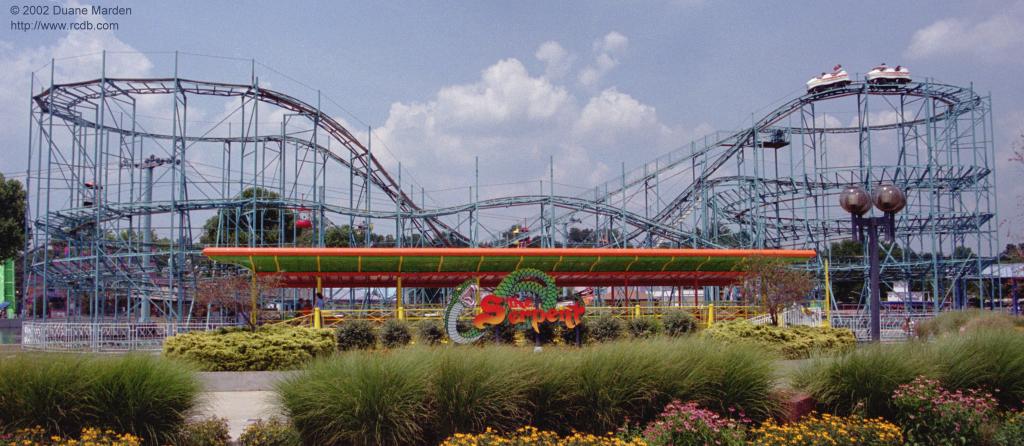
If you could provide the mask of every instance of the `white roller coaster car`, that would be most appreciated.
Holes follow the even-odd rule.
[[[883,63],[869,71],[866,75],[866,81],[871,84],[904,84],[911,82],[910,72],[908,68],[898,65],[895,67],[890,67]]]
[[[836,65],[831,73],[823,73],[819,76],[813,78],[806,82],[807,90],[808,93],[816,93],[831,89],[849,85],[851,82],[847,72],[843,69],[841,65]]]

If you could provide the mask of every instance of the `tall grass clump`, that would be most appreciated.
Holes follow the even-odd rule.
[[[0,361],[0,431],[11,432],[20,429],[41,426],[49,433],[59,435],[75,435],[94,421],[96,403],[92,383],[88,376],[90,369],[84,357],[58,355],[20,355]]]
[[[939,340],[936,346],[938,353],[937,360],[942,371],[941,380],[945,387],[956,390],[981,389],[992,393],[1004,408],[1020,408],[1024,399],[1024,335],[1014,330],[1002,330],[992,329],[976,331],[962,336],[945,337]]]
[[[352,352],[331,359],[315,362],[303,372],[279,382],[278,393],[284,413],[297,429],[304,444],[398,445],[417,441],[425,437],[424,425],[429,423],[430,412],[427,399],[428,369],[422,355]]]
[[[676,310],[671,310],[662,315],[662,320],[665,334],[672,336],[681,336],[689,333],[696,332],[699,328],[698,320],[690,313],[686,311]]]
[[[969,333],[980,330],[1024,328],[1024,321],[1008,314],[979,309],[968,309],[966,310],[944,312],[915,326],[916,334],[922,338],[937,337],[950,334]]]
[[[528,349],[494,346],[479,348],[413,348],[397,352],[371,353],[351,352],[315,363],[311,368],[281,383],[277,390],[285,411],[301,434],[304,444],[433,444],[456,433],[477,433],[489,428],[507,432],[525,424],[562,433],[574,431],[602,434],[627,424],[653,420],[671,400],[695,401],[721,414],[764,420],[776,412],[778,405],[774,392],[773,357],[753,346],[725,344],[706,339],[687,337],[604,343],[581,349],[554,347],[535,354]]]
[[[903,344],[879,344],[862,347],[835,358],[818,358],[797,372],[793,381],[795,386],[807,392],[829,411],[843,415],[854,413],[870,417],[885,417],[890,420],[894,413],[890,398],[899,385],[909,383],[919,376],[935,376],[938,372],[929,346],[914,342]]]
[[[576,360],[560,391],[563,396],[563,408],[567,413],[572,428],[586,432],[607,432],[621,426],[626,418],[641,420],[653,418],[668,401],[664,382],[667,377],[667,364],[655,349],[643,343],[619,342],[586,349],[576,352]]]
[[[149,443],[163,443],[171,438],[197,403],[201,386],[189,369],[180,364],[148,356],[94,357],[59,355],[23,355],[0,362],[0,432],[40,426],[53,435],[76,435],[86,426],[134,434]]]
[[[431,390],[429,401],[429,410],[436,419],[432,430],[436,440],[440,440],[456,433],[479,432],[488,427],[501,431],[511,430],[523,425],[527,419],[531,405],[528,396],[531,377],[525,366],[524,356],[532,354],[518,349],[500,348],[447,350],[436,352],[417,351],[415,355],[425,360],[427,355],[433,356],[429,369],[430,381],[428,385]]]
[[[190,370],[182,365],[148,356],[129,355],[122,358],[97,360],[94,365],[92,386],[96,413],[99,419],[97,426],[106,427],[118,432],[129,432],[141,437],[149,443],[163,443],[184,423],[192,408],[196,405],[201,386]]]

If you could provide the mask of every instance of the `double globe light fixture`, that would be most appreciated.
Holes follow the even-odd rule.
[[[848,187],[841,192],[839,198],[840,206],[851,215],[853,240],[859,242],[864,241],[864,233],[867,232],[869,254],[869,282],[871,297],[869,306],[871,319],[871,340],[876,343],[881,339],[880,319],[880,270],[878,250],[879,246],[878,233],[880,229],[885,231],[887,242],[893,243],[895,239],[895,214],[901,211],[906,205],[906,196],[901,189],[891,184],[882,184],[875,187],[873,197],[863,187],[856,185]],[[884,215],[877,217],[864,217],[871,209],[872,205],[878,210]]]

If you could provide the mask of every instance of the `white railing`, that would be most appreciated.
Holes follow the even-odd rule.
[[[196,331],[205,331],[223,327],[230,324],[180,323],[89,323],[51,322],[37,322],[25,321],[22,327],[21,344],[24,349],[48,351],[94,351],[98,352],[139,351],[157,351],[161,349],[165,338],[178,334]]]
[[[935,316],[930,313],[887,313],[881,315],[880,321],[881,331],[881,341],[903,341],[914,337],[915,326]],[[850,315],[832,315],[832,326],[836,328],[847,328],[853,331],[858,341],[870,341],[870,316],[864,312]]]
[[[823,321],[822,309],[811,307],[793,306],[779,313],[779,323],[783,326],[794,326],[798,325],[809,326],[821,326]],[[749,322],[756,325],[764,325],[771,324],[771,319],[770,314],[762,314],[748,319]]]

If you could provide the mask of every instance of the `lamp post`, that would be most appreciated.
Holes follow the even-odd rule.
[[[867,231],[867,242],[869,246],[869,283],[871,296],[870,303],[871,326],[870,330],[872,342],[879,342],[881,337],[880,316],[880,268],[878,256],[879,243],[878,236],[879,230],[884,230],[887,242],[893,243],[895,236],[895,215],[906,206],[906,198],[902,190],[891,184],[883,184],[876,187],[873,198],[861,186],[851,186],[842,191],[839,198],[841,207],[851,214],[853,241],[864,242],[864,232]],[[873,201],[874,207],[884,214],[880,217],[864,217],[870,210]]]

